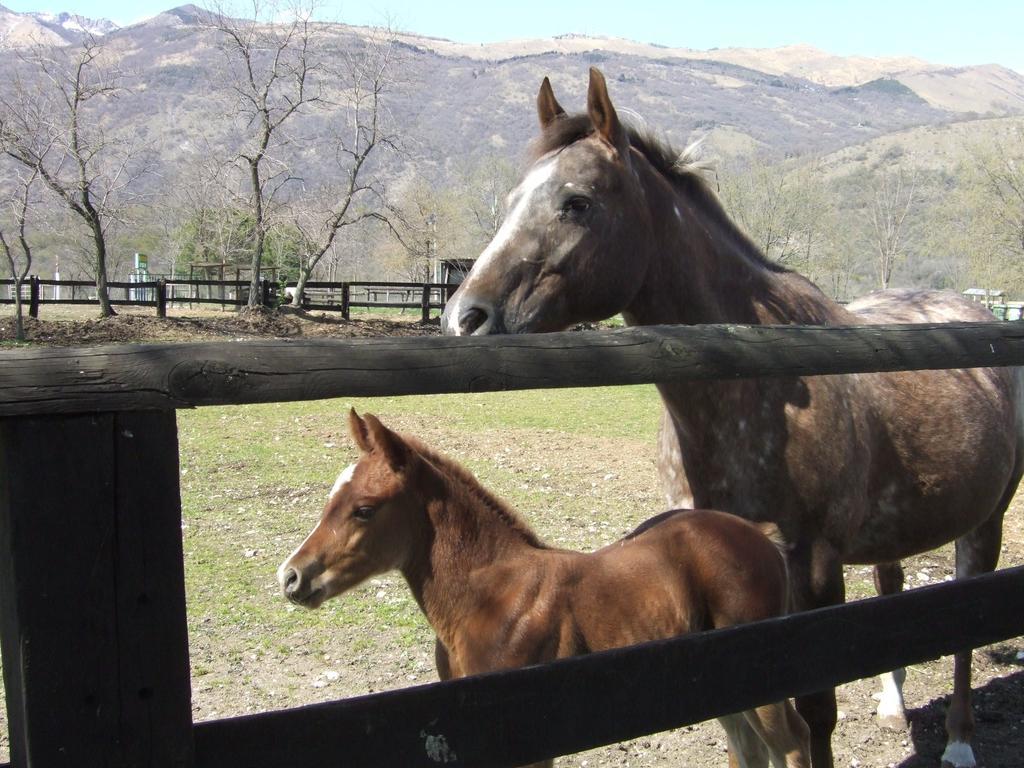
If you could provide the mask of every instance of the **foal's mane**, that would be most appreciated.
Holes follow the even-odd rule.
[[[769,271],[780,273],[791,273],[789,269],[767,258],[730,218],[722,206],[716,194],[707,181],[705,173],[710,167],[697,158],[696,143],[680,153],[664,139],[659,137],[650,129],[643,129],[623,123],[629,145],[644,156],[654,169],[671,182],[674,187],[699,204],[704,211],[718,219],[735,234],[747,253]],[[531,163],[551,152],[555,152],[591,135],[596,131],[589,116],[585,114],[564,116],[551,121],[532,145],[529,158]]]
[[[411,449],[432,466],[475,508],[481,507],[490,512],[502,523],[533,547],[545,548],[544,544],[530,527],[510,505],[484,487],[472,473],[452,458],[446,456],[429,447],[413,436],[402,434],[402,438]]]

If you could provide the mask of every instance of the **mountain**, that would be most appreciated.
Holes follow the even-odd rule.
[[[913,57],[889,57],[837,56],[806,44],[792,45],[769,49],[745,48],[717,48],[706,50],[666,47],[618,38],[566,35],[548,39],[513,40],[483,45],[461,43],[414,35],[405,35],[407,43],[447,56],[457,56],[483,61],[556,53],[571,55],[597,51],[656,59],[671,59],[727,63],[766,74],[789,76],[827,87],[856,87],[878,80],[895,80],[905,85],[933,106],[950,111],[1005,114],[1024,112],[1024,75],[994,64],[955,68],[935,64]]]
[[[762,152],[774,157],[832,153],[900,132],[983,117],[1024,116],[1024,75],[993,65],[952,69],[909,58],[872,59],[833,56],[806,45],[774,49],[719,49],[708,51],[673,49],[620,39],[568,35],[555,38],[471,45],[406,33],[399,36],[400,76],[390,94],[389,109],[410,151],[390,160],[383,170],[394,179],[419,174],[442,182],[452,169],[495,154],[517,162],[536,131],[534,100],[541,79],[548,75],[562,104],[572,112],[584,107],[588,66],[599,66],[608,78],[614,102],[629,119],[650,125],[679,147],[701,138],[712,157]],[[232,108],[216,97],[224,59],[214,32],[201,23],[201,10],[186,4],[134,25],[104,32],[107,46],[125,71],[136,73],[130,95],[112,102],[104,119],[112,126],[130,126],[138,142],[153,154],[152,185],[159,185],[212,156],[227,156],[236,141],[237,124],[224,117]],[[318,48],[326,60],[340,61],[363,46],[371,30],[338,24],[317,24]],[[0,7],[0,31],[25,23],[66,42],[56,30],[101,29],[99,25],[56,15],[45,24],[35,15],[14,13]],[[331,173],[312,146],[287,159],[292,170],[312,185]],[[293,125],[294,135],[322,136],[333,117],[328,110],[300,116]],[[18,66],[12,34],[0,51],[0,68]],[[324,81],[325,101],[344,99],[337,82]]]
[[[52,30],[69,42],[74,42],[86,35],[92,35],[98,37],[108,34],[118,29],[118,25],[108,19],[92,19],[75,14],[63,13],[55,14],[43,12],[29,14],[42,25]]]
[[[15,47],[21,47],[34,44],[57,45],[79,42],[87,36],[101,37],[119,29],[118,25],[108,19],[92,19],[75,14],[40,12],[17,13],[0,5],[0,43]]]
[[[67,42],[61,35],[41,23],[30,14],[19,14],[0,5],[0,47],[16,49],[36,44],[51,45],[61,45]]]

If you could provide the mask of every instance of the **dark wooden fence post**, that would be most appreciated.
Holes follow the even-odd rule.
[[[174,411],[152,411],[54,417],[17,417],[0,419],[0,622],[12,765],[21,766],[94,766],[184,768],[194,765],[182,549],[177,436]]]
[[[39,284],[37,276],[32,275],[29,277],[30,293],[30,304],[29,313],[32,318],[38,318],[39,314],[40,297],[39,292]]]
[[[166,299],[167,293],[166,280],[162,278],[157,280],[156,287],[157,317],[162,318],[166,318]]]
[[[271,288],[271,281],[262,278],[260,282],[261,298],[261,303],[264,308],[273,308],[273,298]]]
[[[422,290],[421,298],[422,322],[427,323],[430,318],[430,306],[431,286],[428,284],[424,284]]]
[[[342,284],[342,315],[345,320],[350,320],[350,286],[347,282]]]

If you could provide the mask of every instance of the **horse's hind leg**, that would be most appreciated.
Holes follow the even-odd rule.
[[[954,687],[946,717],[947,745],[942,757],[942,767],[947,768],[972,768],[976,763],[971,744],[975,723],[972,709],[971,670],[972,651],[968,650],[954,654]],[[956,541],[956,578],[965,578],[994,570],[997,565],[1001,542],[1003,513],[1016,489],[1016,483],[1012,483],[1003,503],[989,519]]]
[[[902,731],[908,728],[902,688],[906,677],[906,669],[900,668],[880,675],[879,677],[882,687],[877,713],[879,725],[884,729]],[[901,592],[904,586],[904,570],[898,561],[876,565],[874,569],[874,581],[878,595],[889,595]]]

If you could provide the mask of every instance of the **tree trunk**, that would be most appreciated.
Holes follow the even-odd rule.
[[[311,272],[311,268],[300,265],[299,273],[291,302],[291,306],[297,308],[301,308],[303,304],[305,287]]]
[[[99,222],[94,220],[90,224],[93,231],[93,236],[96,252],[96,282],[97,296],[99,301],[101,317],[109,317],[117,315],[110,302],[107,281],[106,248],[104,235]]]
[[[25,341],[25,331],[24,324],[23,307],[21,294],[24,278],[14,275],[14,290],[15,324],[15,340],[19,342]]]
[[[266,235],[264,218],[263,199],[263,191],[259,171],[259,162],[257,158],[249,162],[250,173],[254,203],[254,224],[256,237],[251,262],[251,277],[247,309],[252,310],[261,305],[261,297],[260,286],[262,259]],[[262,146],[266,147],[267,137],[264,137]]]

